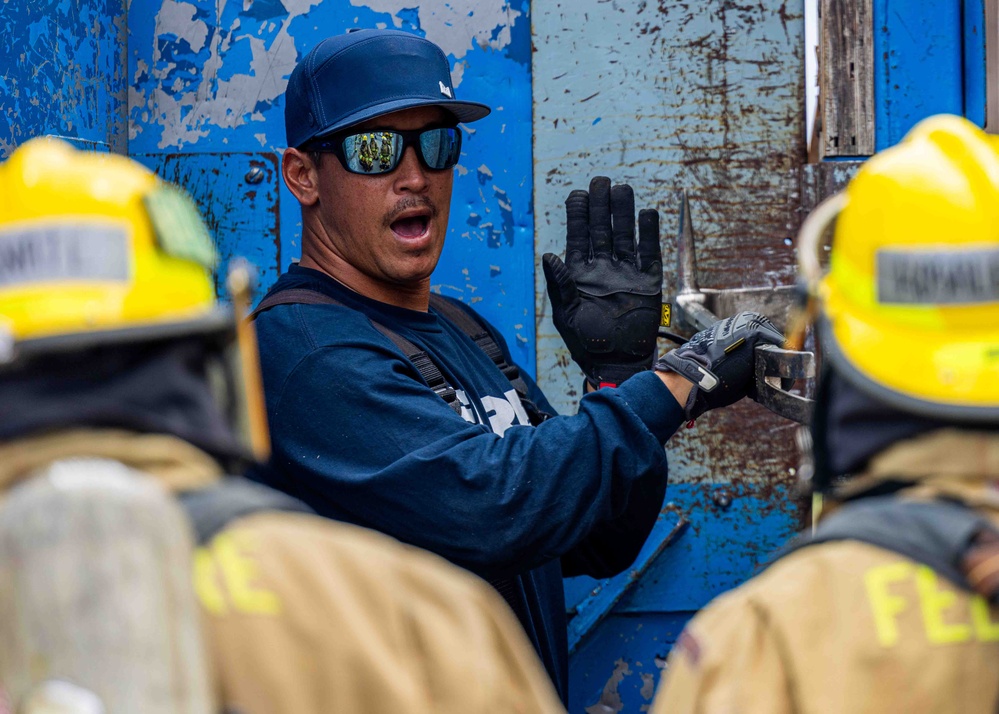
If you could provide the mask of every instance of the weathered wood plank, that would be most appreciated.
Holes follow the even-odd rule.
[[[822,140],[820,144],[823,157],[854,156],[865,156],[873,154],[875,149],[874,60],[873,53],[873,13],[872,0],[820,0],[820,100]]]
[[[825,162],[807,165],[802,167],[801,185],[801,212],[802,220],[820,203],[827,198],[844,189],[862,165],[864,161],[847,161]]]

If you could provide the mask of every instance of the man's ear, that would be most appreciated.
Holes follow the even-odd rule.
[[[294,148],[288,148],[283,152],[282,163],[282,175],[287,186],[302,206],[312,206],[319,200],[318,179],[318,168],[307,153]]]

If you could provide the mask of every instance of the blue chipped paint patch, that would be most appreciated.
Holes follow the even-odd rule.
[[[253,0],[245,10],[246,15],[258,21],[280,18],[287,14],[283,4],[280,0]]]
[[[123,62],[126,38],[124,0],[108,0],[98,3],[82,3],[77,0],[47,0],[36,2],[0,3],[0,32],[8,49],[4,70],[4,90],[0,96],[0,158],[6,157],[18,145],[38,135],[51,134],[78,139],[89,144],[124,152],[126,140],[125,121],[127,99],[126,74]]]

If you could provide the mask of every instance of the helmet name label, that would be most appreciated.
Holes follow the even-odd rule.
[[[878,301],[882,303],[939,305],[944,304],[978,304],[999,302],[999,248],[976,250],[966,250],[958,252],[881,250],[877,252],[876,261]]]
[[[125,228],[118,225],[80,222],[27,227],[21,226],[0,232],[0,287],[38,283],[69,281],[127,281],[129,273],[129,238]]]

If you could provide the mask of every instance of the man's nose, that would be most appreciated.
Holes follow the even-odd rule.
[[[419,160],[414,146],[408,146],[405,151],[395,172],[396,191],[422,192],[426,189],[429,183],[428,171]]]

